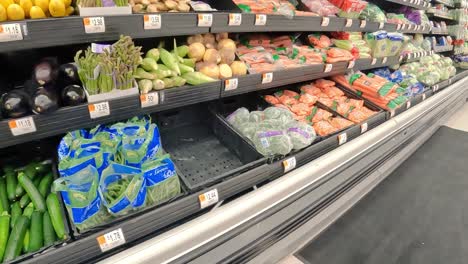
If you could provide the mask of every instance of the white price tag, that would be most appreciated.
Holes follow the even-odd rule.
[[[284,173],[286,173],[290,171],[296,167],[296,161],[295,157],[291,157],[285,160],[283,160]]]
[[[262,26],[266,25],[267,19],[267,15],[263,14],[256,14],[255,21],[255,26]]]
[[[388,60],[387,57],[384,57],[382,60],[382,64],[385,64],[387,61]]]
[[[144,29],[147,30],[160,29],[161,27],[161,15],[157,14],[153,14],[149,15],[144,15]]]
[[[345,133],[341,133],[343,134],[338,135],[338,141],[339,145],[341,145],[347,142],[347,134]]]
[[[212,25],[213,20],[213,16],[212,14],[208,14],[204,13],[206,14],[198,14],[198,27],[211,27]]]
[[[8,122],[9,127],[13,136],[17,136],[30,133],[36,132],[36,128],[33,117],[24,117],[26,118],[15,119],[17,120],[12,120]]]
[[[379,25],[380,26],[377,28],[382,29],[384,28],[384,22],[380,22]]]
[[[438,91],[439,87],[439,85],[434,85],[432,91],[433,89],[433,93],[434,92]]]
[[[106,100],[106,102],[97,103],[88,105],[88,109],[90,114],[90,118],[93,119],[110,115],[110,109],[109,104]]]
[[[422,31],[425,31],[426,27],[426,26],[423,25],[422,27]]]
[[[0,25],[0,42],[5,42],[23,40],[23,36],[20,24],[16,23],[12,24],[6,24]]]
[[[351,27],[353,23],[353,20],[348,18],[349,19],[346,19],[345,27]]]
[[[448,84],[451,85],[452,81],[451,77],[449,80],[448,78]]]
[[[406,24],[402,24],[401,26],[401,30],[405,30],[406,28]]]
[[[333,67],[333,64],[325,64],[324,71],[324,73],[327,73],[331,71]]]
[[[242,22],[242,14],[240,13],[231,13],[229,14],[228,25],[231,26],[240,26]]]
[[[368,129],[368,124],[367,123],[363,123],[362,125],[361,123],[361,134],[366,132]]]
[[[330,21],[329,17],[323,17],[322,19],[321,26],[324,27],[328,26]]]
[[[399,61],[400,63],[403,59],[403,56],[399,56]]]
[[[269,73],[263,73],[262,76],[262,84],[264,84],[271,83],[273,79],[273,73],[271,72],[267,72]]]
[[[105,22],[104,17],[84,17],[83,20],[85,31],[87,34],[94,33],[102,33],[106,31],[105,28]]]
[[[144,94],[140,95],[140,100],[142,109],[143,108],[158,105],[159,103],[159,93],[157,92],[151,92],[153,93]]]
[[[234,78],[230,79],[226,79],[225,82],[225,91],[233,90],[238,88],[238,80],[237,78]]]
[[[111,47],[111,45],[103,44],[91,43],[91,51],[94,53],[104,53],[106,49],[110,51]]]
[[[217,189],[213,189],[213,190],[208,191],[198,196],[200,204],[200,208],[202,209],[214,204],[215,204],[218,202],[219,198]]]
[[[426,94],[424,94],[426,93],[422,94],[422,100],[423,102],[426,98]]]
[[[376,57],[375,59],[374,57],[371,62],[371,65],[375,65],[377,61]]]
[[[346,68],[350,69],[354,67],[355,66],[355,62],[356,61],[352,60],[350,62],[349,60],[348,67]]]
[[[397,30],[400,30],[402,26],[401,24],[397,24]]]
[[[409,109],[411,106],[411,101],[407,101],[406,105],[406,109]]]
[[[97,237],[97,240],[102,252],[105,252],[114,248],[121,245],[125,244],[126,242],[121,228],[119,228],[103,235]]]
[[[366,20],[361,20],[360,24],[360,28],[365,28],[367,23]]]
[[[390,116],[391,118],[395,116],[395,110],[390,110]]]
[[[418,25],[417,28],[418,31],[421,31],[422,26],[420,25]]]

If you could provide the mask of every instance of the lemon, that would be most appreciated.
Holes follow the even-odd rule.
[[[19,4],[20,4],[20,0],[14,0],[14,3]]]
[[[49,4],[49,11],[52,17],[62,17],[66,15],[66,8],[64,3],[60,0],[51,0]]]
[[[43,11],[45,14],[49,9],[49,0],[34,0],[33,5],[36,6],[40,7]]]
[[[67,7],[71,6],[72,0],[60,0],[64,3],[65,7]]]
[[[31,18],[33,19],[46,18],[46,16],[44,12],[40,7],[36,6],[32,6],[29,13]]]
[[[68,15],[72,15],[73,14],[75,10],[72,6],[68,6],[66,9],[66,14]]]
[[[0,0],[0,5],[2,5],[6,10],[8,7],[8,6],[15,3],[13,0]]]
[[[4,5],[0,5],[0,21],[5,21],[7,20],[7,16],[6,9],[2,6]]]
[[[12,4],[8,6],[7,11],[7,15],[9,20],[21,20],[25,19],[25,15],[24,11],[19,4]]]
[[[30,10],[33,5],[32,4],[31,0],[20,0],[20,5],[21,7],[24,11],[26,17],[29,17],[30,15]]]

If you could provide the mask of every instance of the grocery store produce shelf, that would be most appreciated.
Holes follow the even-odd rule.
[[[437,31],[436,27],[435,29],[434,27],[431,32],[427,34],[434,35],[449,35],[449,32],[447,31]]]
[[[454,7],[456,6],[452,3],[447,2],[449,1],[439,0],[434,0],[435,4],[436,3],[442,4],[448,7]]]
[[[433,50],[436,52],[445,52],[452,51],[454,47],[453,45],[446,45],[444,46],[437,46],[433,47]]]
[[[421,57],[433,55],[436,52],[432,50],[430,51],[425,51],[409,53],[404,55],[403,62],[408,62],[419,61],[419,60]]]
[[[446,12],[440,11],[436,11],[432,13],[428,13],[428,16],[434,18],[446,20],[451,21],[455,21],[453,17],[452,17]]]
[[[423,0],[385,0],[388,2],[394,3],[406,6],[408,6],[421,10],[427,10],[431,5],[430,3]]]
[[[88,104],[72,107],[63,107],[52,113],[44,115],[34,115],[27,117],[34,123],[36,131],[15,136],[11,133],[11,127],[15,125],[12,119],[0,121],[0,148],[61,134],[81,128],[89,128],[100,124],[104,124],[132,117],[138,115],[150,113],[213,100],[223,97],[249,92],[271,88],[343,73],[351,69],[362,70],[392,65],[398,63],[400,57],[395,56],[376,59],[360,59],[355,61],[353,65],[346,62],[341,62],[330,64],[320,64],[269,73],[272,79],[269,83],[264,80],[264,74],[252,74],[235,78],[238,82],[237,89],[225,90],[226,81],[218,81],[196,86],[186,86],[162,90],[154,92],[158,101],[156,105],[142,108],[140,95],[130,96],[108,100],[109,114],[95,119],[91,118]],[[24,118],[19,118],[15,120],[24,120]]]
[[[368,178],[378,182],[386,177],[381,174],[392,170],[398,165],[386,163],[396,156],[401,159],[401,151],[410,145],[421,144],[426,139],[425,135],[439,126],[441,117],[445,117],[463,104],[466,97],[466,87],[459,83],[420,104],[403,115],[397,117],[368,132],[357,139],[341,147],[302,167],[298,168],[281,178],[245,195],[194,220],[108,258],[100,263],[114,263],[147,262],[164,263],[168,262],[181,263],[220,263],[236,261],[244,263],[277,263],[279,259],[300,247],[299,240],[306,242],[323,231],[323,228],[346,211],[341,205],[330,206],[337,200]],[[358,202],[359,197],[348,202]],[[191,234],[190,239],[185,238],[187,233]],[[325,210],[335,212],[326,214]],[[290,235],[296,235],[292,240]]]
[[[104,23],[104,32],[98,33],[85,33],[83,17],[71,17],[61,18],[59,23],[54,19],[28,20],[18,22],[10,21],[0,23],[0,25],[7,24],[19,24],[22,30],[22,40],[2,42],[0,46],[0,52],[5,52],[38,48],[95,42],[101,42],[117,40],[120,35],[127,35],[135,39],[189,35],[211,32],[297,32],[322,31],[349,31],[372,32],[381,29],[390,32],[399,31],[403,33],[428,33],[431,28],[413,25],[405,25],[398,29],[396,24],[371,22],[363,20],[332,17],[295,16],[290,18],[280,15],[264,15],[266,19],[265,25],[255,25],[257,19],[255,14],[230,13],[212,13],[212,26],[198,26],[198,13],[159,13],[160,29],[144,29],[144,15],[140,14],[109,16],[102,16]],[[241,22],[238,26],[229,25],[229,17],[233,14],[240,16]]]

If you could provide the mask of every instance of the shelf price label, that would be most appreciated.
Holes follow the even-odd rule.
[[[152,106],[155,106],[159,104],[159,93],[157,92],[151,92],[153,93],[144,94],[140,95],[140,97],[141,107],[144,108]]]
[[[390,110],[390,116],[392,119],[395,115],[395,110]]]
[[[98,237],[96,238],[102,252],[105,252],[114,248],[121,245],[125,244],[126,242],[121,228],[114,230]]]
[[[328,26],[330,21],[329,17],[323,17],[322,20],[321,25],[322,27],[326,27]]]
[[[231,13],[229,14],[228,25],[231,26],[240,26],[242,22],[242,14],[240,13]]]
[[[273,73],[271,72],[267,72],[269,73],[263,73],[262,76],[262,84],[264,84],[271,83],[273,79]]]
[[[212,25],[213,19],[213,15],[211,14],[198,14],[198,27],[211,27]]]
[[[423,102],[426,98],[426,94],[424,94],[426,93],[422,94],[422,100]]]
[[[385,64],[387,62],[388,58],[386,57],[385,56],[382,60],[382,64]]]
[[[149,15],[144,15],[143,19],[144,21],[144,30],[149,30],[160,29],[161,27],[161,15],[159,14],[153,14]]]
[[[106,100],[106,102],[97,103],[88,105],[88,109],[90,114],[90,118],[93,119],[102,117],[110,115],[110,109],[109,104]]]
[[[401,30],[405,30],[406,28],[406,24],[402,24],[401,26]]]
[[[402,25],[401,24],[397,24],[397,30],[400,30]]]
[[[205,208],[209,206],[217,203],[219,199],[217,188],[212,190],[208,191],[199,195],[198,198],[199,198],[200,206],[201,209]]]
[[[384,28],[384,22],[380,22],[379,25],[380,26],[377,28],[382,29]]]
[[[407,59],[411,59],[412,58],[412,54],[410,53],[407,54]]]
[[[438,83],[437,85],[434,85],[432,91],[433,89],[433,93],[434,92],[438,91],[439,87]]]
[[[355,60],[350,60],[352,61],[349,61],[347,68],[348,69],[352,69],[355,65]]]
[[[286,173],[292,170],[296,167],[296,161],[295,157],[290,157],[290,158],[283,160],[282,164],[283,164],[284,169],[284,173]]]
[[[353,19],[348,19],[350,18],[346,19],[345,27],[347,28],[352,26],[353,22]]]
[[[371,65],[375,65],[377,61],[376,57],[375,59],[374,57],[371,62]]]
[[[333,64],[325,64],[324,71],[324,73],[327,73],[331,71],[333,67]]]
[[[406,109],[409,109],[411,106],[411,101],[407,101],[406,105]]]
[[[104,17],[84,17],[83,20],[85,31],[88,34],[97,33],[101,33],[105,32],[105,22]]]
[[[0,25],[0,42],[5,42],[23,40],[23,36],[20,24],[16,23],[12,23],[14,24],[6,24]]]
[[[360,24],[360,28],[365,28],[367,23],[367,21],[365,20],[361,20]]]
[[[26,118],[15,119],[17,120],[12,120],[8,122],[9,127],[13,136],[17,136],[30,133],[36,132],[36,128],[33,117],[24,117]]]
[[[360,127],[361,127],[361,134],[365,133],[368,129],[368,124],[366,123],[362,123]]]
[[[256,14],[255,19],[255,26],[265,26],[267,21],[267,15],[263,14]]]
[[[238,88],[238,80],[237,78],[233,78],[231,79],[226,79],[225,82],[225,91],[228,91],[233,90]]]
[[[347,142],[347,134],[345,133],[341,133],[343,134],[338,135],[338,141],[339,145],[341,145]]]

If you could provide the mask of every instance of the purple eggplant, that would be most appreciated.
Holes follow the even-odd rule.
[[[79,78],[78,73],[77,67],[73,64],[71,63],[66,63],[68,64],[63,64],[59,67],[58,72],[57,87],[60,89],[70,85],[81,85],[81,82]]]
[[[43,85],[55,82],[57,78],[58,74],[58,64],[56,59],[54,58],[43,58],[39,63],[34,66],[34,68],[32,76],[32,80],[36,82],[40,85]]]
[[[84,90],[81,86],[77,85],[69,85],[62,89],[61,93],[61,97],[63,105],[68,106],[74,106],[85,103],[86,101],[86,95]]]
[[[4,116],[8,118],[16,118],[24,116],[30,113],[30,98],[28,94],[22,89],[15,89],[3,95],[1,99],[1,111]]]
[[[40,86],[36,91],[33,97],[32,98],[32,111],[37,114],[43,114],[52,112],[58,109],[58,99],[55,91],[53,87],[49,86]]]

